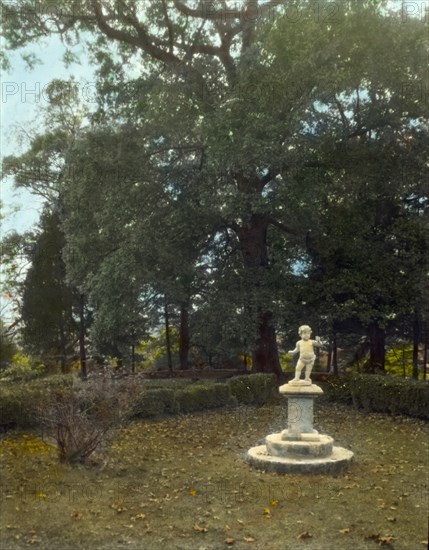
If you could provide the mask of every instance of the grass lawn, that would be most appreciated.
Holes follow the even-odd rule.
[[[423,421],[402,417],[394,419],[383,414],[370,414],[327,403],[316,403],[315,427],[321,432],[333,436],[336,444],[354,451],[355,459],[348,471],[337,477],[272,474],[253,469],[242,460],[247,448],[263,443],[266,435],[286,427],[286,406],[276,403],[259,408],[242,406],[236,409],[222,409],[178,417],[168,417],[153,421],[135,421],[116,433],[93,466],[72,466],[58,462],[55,447],[45,443],[34,433],[7,432],[0,437],[1,505],[0,549],[5,550],[29,548],[72,550],[81,549],[177,549],[216,550],[224,548],[281,550],[294,549],[328,550],[392,548],[399,550],[426,548],[428,504],[429,426]]]

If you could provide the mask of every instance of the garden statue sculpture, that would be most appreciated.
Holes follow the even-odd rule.
[[[353,452],[341,447],[335,446],[333,438],[314,429],[314,402],[317,397],[323,394],[323,389],[311,382],[310,375],[316,358],[315,348],[324,347],[319,337],[311,341],[311,328],[307,325],[301,325],[298,330],[301,340],[297,342],[295,349],[288,353],[293,354],[300,353],[295,372],[295,378],[289,382],[279,387],[279,393],[287,398],[287,428],[279,432],[270,434],[266,436],[264,445],[258,445],[249,449],[246,455],[247,462],[257,468],[278,473],[309,474],[337,474],[347,468],[353,457]],[[305,379],[300,381],[300,375],[305,366]]]
[[[304,382],[311,383],[310,375],[313,367],[316,356],[314,349],[316,347],[323,347],[319,337],[317,337],[315,341],[310,339],[312,331],[309,325],[303,325],[298,328],[298,333],[301,337],[301,340],[296,343],[295,349],[288,352],[290,354],[294,354],[299,353],[299,357],[295,371],[295,376],[292,382],[296,382],[300,381],[300,376],[303,369],[305,366],[305,377]]]

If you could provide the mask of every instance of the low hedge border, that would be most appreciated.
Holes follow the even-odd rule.
[[[371,412],[382,412],[394,415],[405,415],[429,420],[429,383],[425,381],[418,381],[386,375],[353,374],[342,377],[338,377],[326,382],[322,385],[327,400],[351,404],[356,408]]]
[[[262,405],[277,393],[277,382],[274,375],[259,373],[234,377],[224,382],[202,382],[158,380],[148,384],[144,381],[138,394],[133,410],[132,417],[151,418],[167,414],[187,413],[226,406],[236,406],[240,404],[249,404]],[[37,407],[49,401],[55,391],[62,387],[76,391],[85,382],[74,383],[70,377],[59,378],[50,382],[48,378],[21,384],[0,385],[0,431],[16,428],[33,428],[38,426]]]

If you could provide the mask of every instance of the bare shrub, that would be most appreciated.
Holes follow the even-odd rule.
[[[83,463],[93,454],[113,428],[118,427],[132,415],[134,401],[134,397],[138,389],[131,384],[119,384],[107,377],[101,377],[86,381],[79,382],[75,388],[60,388],[52,392],[45,402],[38,405],[37,412],[39,422],[45,433],[54,438],[57,444],[60,460],[72,463]]]

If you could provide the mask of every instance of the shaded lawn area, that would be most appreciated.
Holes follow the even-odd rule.
[[[265,435],[286,428],[286,406],[276,403],[259,408],[243,406],[151,421],[135,421],[117,433],[104,450],[102,459],[94,467],[58,464],[55,449],[32,434],[7,433],[0,440],[1,482],[2,486],[0,548],[6,550],[33,547],[48,549],[197,549],[217,550],[222,548],[284,550],[302,548],[316,550],[391,548],[398,550],[425,548],[427,543],[429,427],[425,422],[406,417],[393,418],[380,414],[370,414],[339,405],[316,403],[315,427],[321,432],[333,436],[336,444],[354,451],[355,460],[347,472],[336,477],[275,474],[254,470],[242,458],[249,447],[264,443]]]

